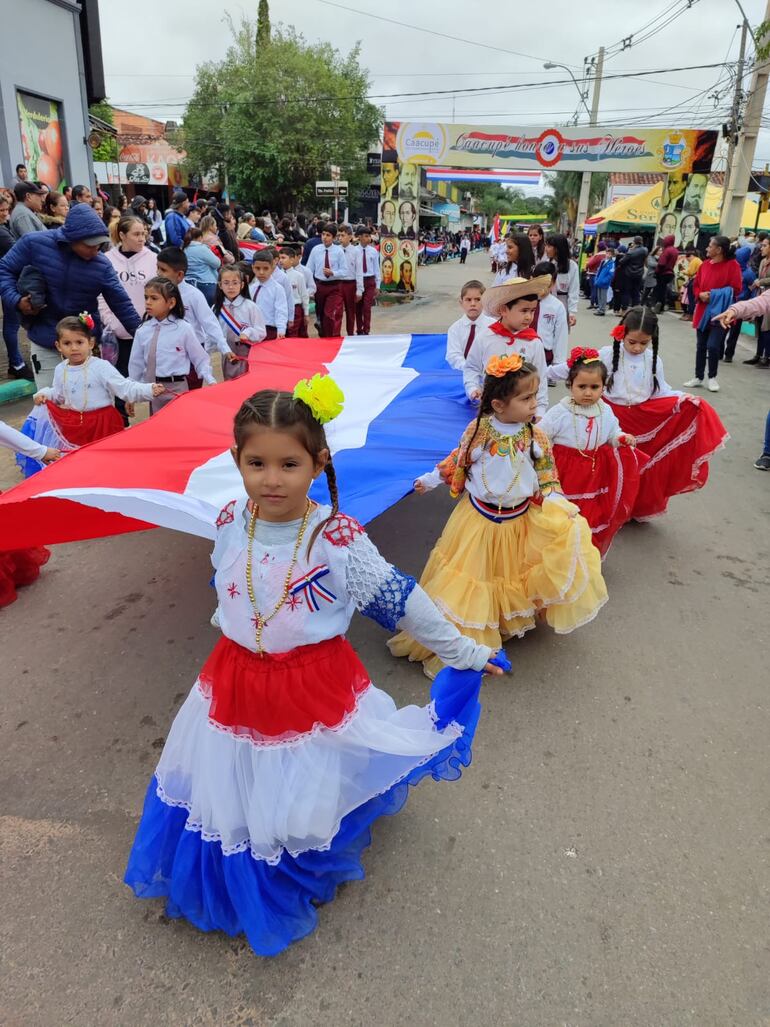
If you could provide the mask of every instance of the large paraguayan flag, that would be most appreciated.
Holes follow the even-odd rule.
[[[181,396],[147,421],[72,453],[0,496],[0,537],[3,550],[80,540],[162,526],[213,539],[217,514],[227,502],[243,494],[242,482],[230,454],[233,416],[243,400],[261,388],[293,389],[296,382],[317,372],[332,374],[345,393],[345,412],[326,428],[339,480],[341,509],[365,524],[408,493],[416,476],[430,469],[455,446],[474,412],[465,397],[461,374],[445,365],[446,335],[403,335],[272,341],[253,348],[249,375]],[[312,493],[321,502],[328,498],[323,475]]]

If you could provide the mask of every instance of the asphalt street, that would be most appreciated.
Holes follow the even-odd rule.
[[[473,764],[456,784],[423,782],[400,815],[377,826],[366,860],[367,880],[345,886],[320,915],[319,930],[278,958],[261,961],[241,939],[206,934],[164,916],[161,902],[137,902],[121,880],[148,780],[172,719],[215,640],[207,542],[162,530],[56,548],[39,581],[1,614],[3,698],[0,723],[0,1023],[13,1027],[401,1025],[477,1024],[528,1027],[764,1027],[770,1024],[769,891],[768,629],[770,475],[754,470],[770,398],[770,374],[739,362],[721,368],[722,391],[712,400],[733,437],[714,461],[706,489],[672,501],[667,517],[623,530],[604,565],[611,600],[591,625],[560,638],[541,628],[509,646],[514,673],[486,684]],[[465,277],[490,278],[484,257],[474,255],[464,269],[457,262],[421,270],[422,300],[374,311],[377,332],[441,331],[457,316],[456,295]],[[383,553],[406,571],[418,575],[451,507],[440,492],[404,500],[369,526]],[[351,634],[375,680],[403,703],[427,701],[428,685],[418,669],[390,658],[382,629],[358,618]],[[663,317],[662,350],[668,381],[679,384],[693,373],[694,331],[669,313]],[[583,300],[574,341],[601,347],[615,321],[591,317]],[[0,462],[0,488],[16,480],[6,454]],[[28,405],[16,404],[0,414],[18,425]]]

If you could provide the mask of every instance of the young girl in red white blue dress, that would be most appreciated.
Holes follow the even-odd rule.
[[[547,411],[538,425],[550,439],[559,478],[565,498],[575,503],[591,528],[593,542],[604,558],[617,531],[630,519],[640,486],[640,470],[649,458],[635,449],[636,439],[623,431],[612,408],[602,398],[608,373],[596,349],[577,347],[572,349],[567,362],[569,395]]]
[[[356,521],[338,511],[336,480],[323,425],[341,410],[341,392],[330,379],[317,376],[289,393],[265,390],[245,402],[236,417],[233,455],[243,479],[245,495],[228,503],[220,514],[213,557],[222,634],[175,719],[148,791],[124,880],[139,897],[165,897],[169,917],[184,917],[201,929],[245,934],[255,953],[273,956],[315,928],[318,904],[331,900],[339,883],[364,877],[360,855],[370,841],[370,827],[380,815],[398,811],[410,786],[425,776],[453,779],[469,761],[482,671],[502,672],[490,663],[492,650],[465,637],[445,620],[416,582],[387,563]],[[355,609],[390,629],[406,627],[456,669],[434,684],[431,706],[398,708],[389,694],[376,687],[345,636]],[[332,506],[320,506],[308,499],[308,488],[325,472]]]

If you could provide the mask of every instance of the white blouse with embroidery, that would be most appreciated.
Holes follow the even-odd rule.
[[[331,513],[327,505],[313,510],[291,579],[288,600],[263,629],[262,643],[266,652],[281,653],[346,634],[355,609],[392,631],[403,629],[440,657],[445,664],[460,669],[483,670],[493,651],[460,634],[440,613],[421,587],[386,561],[357,522],[341,513],[321,531],[308,554],[308,545],[315,530]],[[256,616],[248,592],[246,573],[249,515],[246,499],[231,501],[219,515],[217,540],[212,555],[218,601],[218,621],[223,634],[245,648],[256,651]],[[271,613],[282,593],[301,522],[274,523],[257,520],[252,553],[252,579],[257,607],[262,617]]]
[[[620,445],[623,433],[618,420],[612,408],[602,400],[589,406],[582,406],[575,403],[570,397],[566,397],[558,404],[550,408],[538,425],[548,436],[551,443],[582,450],[591,450],[608,443],[614,446]]]
[[[72,366],[63,361],[55,367],[52,386],[41,389],[36,395],[41,395],[59,405],[79,411],[90,411],[114,405],[115,396],[129,403],[148,401],[152,398],[152,384],[144,384],[125,377],[108,361],[93,356],[81,365]]]
[[[630,354],[621,344],[618,370],[614,374],[612,386],[605,391],[606,398],[620,405],[632,406],[645,402],[651,398],[659,398],[683,395],[680,391],[672,389],[665,379],[662,358],[658,356],[656,370],[658,388],[653,394],[652,353],[650,346],[639,354]],[[551,365],[548,369],[548,378],[552,381],[566,380],[569,370],[566,363]],[[613,375],[613,346],[605,346],[599,352],[600,359],[607,369],[609,375]]]

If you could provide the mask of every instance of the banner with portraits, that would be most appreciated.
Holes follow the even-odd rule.
[[[689,247],[699,249],[699,239],[707,190],[709,183],[709,175],[704,173],[693,173],[671,172],[664,181],[660,209],[660,216],[657,228],[657,238],[661,239],[667,236],[673,236],[675,245],[683,252]]]
[[[380,255],[382,278],[380,291],[387,292],[413,293],[415,289],[417,266],[417,250],[419,227],[420,169],[417,164],[383,160],[381,167],[381,182],[379,212]]]

